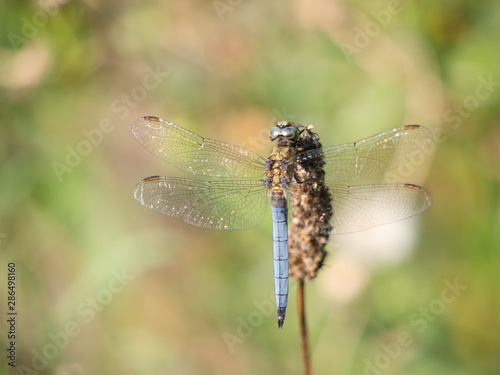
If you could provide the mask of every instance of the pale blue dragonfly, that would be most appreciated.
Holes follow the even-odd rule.
[[[298,150],[294,145],[303,127],[281,120],[270,131],[270,140],[275,142],[275,147],[267,159],[246,148],[200,136],[170,122],[151,116],[146,116],[134,121],[132,132],[139,142],[155,155],[184,171],[213,179],[192,179],[163,176],[153,176],[143,179],[135,188],[135,198],[146,207],[198,227],[219,230],[249,229],[262,222],[270,203],[273,223],[273,256],[278,328],[283,326],[288,298],[288,220],[287,195],[295,193],[295,189],[301,182],[294,177],[294,171],[297,164],[305,165],[316,160],[324,164],[325,184],[330,191],[333,213],[330,224],[332,234],[350,233],[401,220],[420,213],[430,206],[431,198],[423,188],[412,184],[375,184],[351,185],[338,183],[360,180],[379,175],[408,161],[420,153],[432,143],[432,133],[427,129],[418,125],[408,125],[390,130],[357,142],[337,145],[310,150]]]

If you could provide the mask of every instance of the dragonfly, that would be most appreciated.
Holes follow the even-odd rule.
[[[297,166],[315,162],[322,163],[325,174],[324,183],[330,192],[332,212],[329,225],[332,234],[350,233],[405,219],[423,211],[431,205],[431,197],[422,187],[408,183],[352,184],[354,182],[377,176],[406,163],[426,149],[433,141],[431,130],[418,125],[405,125],[356,142],[335,145],[312,149],[296,147],[296,142],[304,127],[287,121],[279,121],[270,130],[269,137],[275,146],[267,159],[248,149],[221,141],[200,136],[173,123],[153,116],[144,116],[134,122],[132,128],[133,135],[148,150],[161,159],[184,171],[205,178],[195,179],[165,176],[150,176],[139,182],[134,191],[135,199],[147,208],[198,227],[215,230],[242,230],[254,227],[263,221],[270,205],[273,225],[273,255],[277,322],[279,328],[283,328],[288,298],[288,204],[290,196],[296,194],[301,182],[294,172]]]

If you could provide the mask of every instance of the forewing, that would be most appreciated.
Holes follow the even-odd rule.
[[[151,116],[145,116],[135,121],[132,127],[132,131],[137,140],[152,153],[180,169],[196,175],[236,178],[260,178],[265,172],[265,160],[254,152],[242,147],[203,137],[189,131],[173,123]]]
[[[144,206],[161,213],[183,221],[189,224],[203,228],[220,230],[247,229],[256,226],[263,220],[267,210],[268,202],[263,182],[258,180],[240,180],[208,181],[161,176],[153,176],[142,180],[135,188],[134,197]]]
[[[342,234],[360,231],[377,226],[402,220],[415,215],[427,209],[431,204],[431,197],[423,188],[412,184],[390,184],[356,185],[349,186],[332,184],[328,186],[332,198],[333,216],[330,223],[333,227],[332,234]]]
[[[431,144],[433,139],[431,131],[424,127],[417,125],[406,125],[362,140],[357,142],[331,146],[304,152],[297,155],[297,162],[304,163],[324,160],[325,179],[330,182],[361,180],[378,175],[404,164],[426,149]]]

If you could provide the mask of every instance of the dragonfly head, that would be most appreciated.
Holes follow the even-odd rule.
[[[269,131],[269,136],[272,142],[279,137],[287,139],[292,141],[296,141],[299,135],[298,129],[291,123],[287,121],[280,121],[276,123],[276,127],[274,127]]]

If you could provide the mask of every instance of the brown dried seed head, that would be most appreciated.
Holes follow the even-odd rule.
[[[331,228],[329,223],[332,215],[331,196],[324,184],[323,160],[316,158],[306,162],[298,163],[295,167],[295,176],[299,182],[295,181],[294,193],[290,197],[291,214],[293,218],[290,222],[289,231],[289,275],[296,279],[310,280],[314,278],[321,267],[327,254],[324,249],[328,241]],[[308,127],[302,132],[296,143],[298,150],[309,150],[321,148],[318,135]]]

